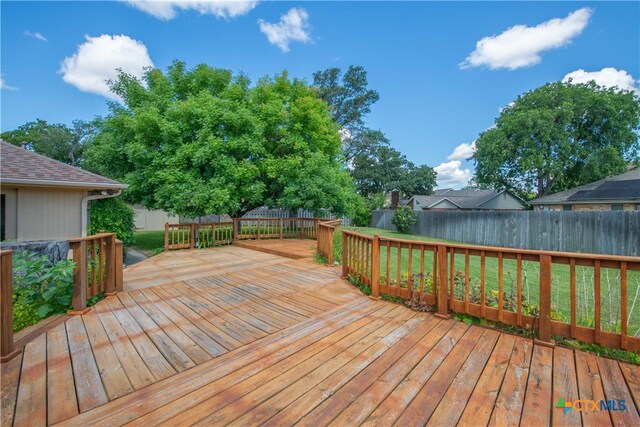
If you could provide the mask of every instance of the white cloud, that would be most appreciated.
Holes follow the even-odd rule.
[[[470,143],[463,143],[457,146],[454,150],[452,154],[447,157],[448,160],[467,160],[472,157],[475,151],[475,147],[476,142],[474,141]]]
[[[279,47],[284,52],[289,51],[289,43],[295,41],[306,43],[310,41],[308,17],[307,10],[300,8],[292,8],[284,15],[282,15],[278,23],[271,23],[263,20],[259,20],[260,29],[267,37],[270,43]]]
[[[25,31],[24,34],[25,35],[36,39],[41,41],[48,42],[48,39],[40,33],[38,32]]]
[[[598,85],[606,87],[617,87],[620,89],[634,91],[640,95],[640,81],[636,81],[626,70],[618,70],[612,67],[608,67],[598,71],[590,72],[580,69],[567,74],[562,80],[564,82],[571,82],[577,84],[582,83],[586,83],[590,81],[595,81]]]
[[[461,169],[461,160],[454,160],[452,161],[442,163],[434,168],[437,173],[437,186],[441,187],[459,189],[467,185],[473,176],[473,172],[469,169]]]
[[[101,35],[97,37],[85,36],[86,41],[78,47],[77,51],[72,56],[64,58],[60,70],[64,81],[76,87],[82,91],[101,95],[114,100],[121,100],[109,88],[106,81],[115,79],[117,75],[117,69],[139,78],[143,76],[144,68],[153,66],[146,47],[142,42],[132,39],[125,35]]]
[[[11,86],[10,86],[7,84],[2,76],[0,76],[0,89],[11,90],[16,90],[19,88]]]
[[[257,5],[258,1],[234,0],[135,0],[120,0],[130,5],[161,20],[169,20],[174,19],[177,15],[179,10],[194,10],[202,14],[209,14],[219,18],[231,18],[243,15],[247,13]]]
[[[541,61],[542,52],[567,45],[585,29],[592,14],[592,8],[581,8],[571,13],[565,18],[555,18],[544,22],[534,27],[528,27],[524,25],[516,25],[497,35],[485,37],[476,43],[476,49],[459,65],[463,68],[486,66],[492,69],[507,68],[512,70],[537,64]]]

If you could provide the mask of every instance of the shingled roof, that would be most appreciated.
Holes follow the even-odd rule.
[[[462,209],[476,209],[481,208],[481,205],[503,193],[492,190],[479,190],[475,189],[461,190],[444,189],[442,190],[436,190],[434,195],[425,196],[417,195],[413,196],[413,199],[417,201],[421,207],[429,208],[445,200],[450,202]]]
[[[612,201],[636,201],[640,200],[640,168],[637,167],[622,174],[560,192],[541,197],[533,200],[528,203],[535,205],[566,204],[604,202],[610,203]]]
[[[17,185],[64,187],[70,187],[99,190],[106,189],[124,189],[127,185],[84,170],[49,158],[0,140],[0,183],[4,185],[12,184]]]

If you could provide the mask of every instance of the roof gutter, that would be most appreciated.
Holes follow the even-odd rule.
[[[88,216],[88,202],[92,200],[98,200],[112,198],[119,196],[122,192],[122,189],[119,189],[114,192],[102,191],[101,194],[85,196],[81,201],[81,225],[82,237],[87,237],[87,228],[89,223]]]
[[[4,177],[0,179],[0,184],[9,185],[8,184],[50,187],[67,187],[80,188],[103,189],[123,189],[128,187],[128,185],[119,183],[110,183],[106,182],[102,183],[80,182],[66,181],[42,180],[30,179],[8,178]]]

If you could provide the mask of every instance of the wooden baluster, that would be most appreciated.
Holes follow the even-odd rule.
[[[412,258],[413,254],[412,253],[413,245],[409,243],[408,254],[408,263],[407,282],[407,286],[409,290],[409,294],[410,296],[413,290],[412,269]]]
[[[522,319],[522,255],[518,253],[517,258],[517,266],[516,270],[517,280],[517,324],[520,328],[523,326]]]
[[[73,252],[73,259],[75,263],[75,266],[73,274],[73,282],[72,309],[68,314],[77,315],[84,314],[88,309],[86,305],[87,299],[88,275],[87,267],[88,257],[87,240],[82,240],[78,242],[72,242],[70,246]]]
[[[169,250],[169,224],[167,223],[165,223],[165,227],[164,246],[164,250],[165,252]]]
[[[469,314],[470,306],[470,254],[468,249],[465,249],[465,312]]]
[[[399,292],[401,286],[401,282],[402,264],[401,255],[402,247],[400,242],[397,242],[396,247],[396,285],[393,289],[392,294],[393,296],[397,296]]]
[[[419,301],[422,302],[425,280],[425,249],[423,245],[421,245],[420,250],[420,275],[419,296]]]
[[[627,304],[627,262],[620,262],[620,273],[621,295],[621,347],[623,350],[627,350],[628,335],[627,326],[628,321]]]
[[[448,300],[449,309],[453,309],[454,296],[455,274],[456,276],[455,261],[454,259],[455,255],[454,248],[449,248],[449,289],[449,293],[450,297]]]
[[[346,234],[343,230],[342,235],[342,252],[341,257],[342,255],[342,278],[345,279],[348,277],[348,249],[349,251],[348,244],[348,234]]]
[[[599,260],[594,261],[594,304],[595,320],[594,324],[595,330],[595,340],[596,344],[601,344],[601,337],[600,339],[601,332],[601,270],[601,264]]]
[[[540,345],[549,346],[555,346],[551,338],[551,256],[546,254],[540,254],[540,282],[539,303],[540,307],[539,320],[539,329],[538,338],[534,341]]]
[[[480,253],[481,262],[480,271],[481,298],[481,317],[486,318],[486,292],[485,287],[486,277],[486,255],[484,249]]]
[[[375,299],[380,297],[380,285],[379,281],[380,273],[380,246],[379,235],[375,234],[373,238],[372,245],[372,260],[371,279],[371,283],[372,295]]]
[[[499,251],[498,256],[498,321],[503,323],[504,299],[504,294],[503,287],[504,283],[503,276],[503,253]]]
[[[0,251],[0,346],[0,363],[4,363],[21,353],[21,349],[14,349],[13,330],[13,312],[12,289],[12,251],[8,250]]]
[[[447,250],[446,246],[441,245],[437,247],[438,265],[438,288],[437,299],[438,311],[435,316],[442,318],[448,318],[447,282]]]
[[[123,291],[123,260],[124,262],[123,244],[121,240],[115,240],[115,289],[117,293]]]
[[[106,257],[106,280],[105,295],[112,295],[116,293],[116,268],[115,255],[116,257],[115,242],[116,238],[115,234],[111,234],[106,241],[105,253]]]
[[[577,304],[576,285],[576,262],[575,258],[571,258],[570,261],[570,319],[570,334],[571,338],[576,338],[576,313],[577,309],[576,304]]]

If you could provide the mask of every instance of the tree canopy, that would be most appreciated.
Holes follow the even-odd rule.
[[[302,208],[317,212],[326,208],[337,214],[347,213],[360,202],[348,172],[343,168],[339,131],[326,105],[304,81],[289,78],[286,73],[261,79],[254,87],[244,75],[233,75],[232,71],[200,65],[190,70],[181,62],[175,61],[165,73],[157,69],[149,70],[141,81],[122,73],[111,87],[124,101],[124,105],[114,104],[99,133],[87,151],[85,167],[107,176],[124,181],[130,185],[124,194],[129,201],[140,203],[150,209],[162,209],[171,213],[189,217],[223,213],[239,215],[262,205],[291,209]]]
[[[62,124],[50,124],[43,120],[39,119],[35,121],[26,123],[15,130],[3,132],[0,137],[7,142],[16,145],[27,143],[28,148],[38,153],[62,162],[77,166],[82,163],[85,143],[96,131],[98,125],[97,121],[89,122],[78,120],[73,121],[72,128]]]
[[[630,162],[637,162],[640,149],[638,134],[640,127],[640,99],[632,92],[600,87],[593,82],[587,84],[557,83],[548,84],[519,96],[513,103],[502,110],[493,127],[480,135],[476,143],[476,151],[473,157],[476,165],[475,181],[483,186],[510,190],[524,198],[538,197],[601,179],[624,172]]]

